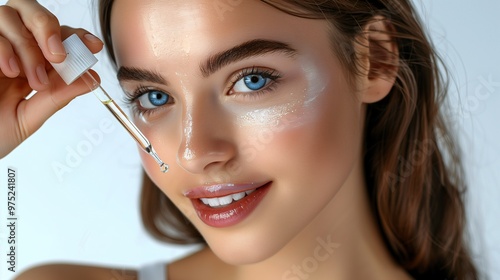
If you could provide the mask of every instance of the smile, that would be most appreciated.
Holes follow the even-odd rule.
[[[265,196],[270,188],[271,182],[256,184],[243,184],[239,185],[233,184],[227,184],[199,187],[185,193],[186,197],[190,198],[193,205],[199,218],[206,224],[213,227],[228,227],[236,224],[242,221],[252,213]]]
[[[249,190],[251,191],[246,191],[234,194],[231,194],[223,197],[217,198],[200,198],[200,199],[204,204],[214,208],[221,207],[231,204],[234,201],[238,201],[248,195],[255,191],[256,190]]]

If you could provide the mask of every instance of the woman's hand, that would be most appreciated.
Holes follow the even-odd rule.
[[[4,157],[23,141],[37,130],[49,117],[69,103],[73,99],[89,90],[83,81],[79,79],[68,87],[51,66],[49,62],[58,63],[64,61],[66,54],[61,41],[72,34],[76,33],[94,54],[103,48],[103,43],[84,29],[75,29],[60,25],[56,17],[35,1],[21,0],[9,0],[6,5],[0,7],[0,158]],[[34,90],[38,92],[28,100],[24,98]]]

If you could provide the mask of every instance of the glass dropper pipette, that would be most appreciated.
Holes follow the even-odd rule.
[[[64,62],[58,64],[52,63],[54,68],[68,85],[81,76],[89,88],[95,95],[110,111],[115,117],[136,141],[145,152],[151,155],[158,164],[162,172],[165,173],[169,170],[169,166],[160,159],[150,142],[136,126],[131,122],[123,111],[106,92],[88,71],[98,60],[94,56],[75,33],[62,42],[67,52],[67,56]]]
[[[81,77],[97,97],[109,110],[122,125],[136,141],[140,145],[143,150],[152,156],[159,165],[162,172],[166,173],[170,167],[167,164],[163,163],[149,141],[135,125],[130,121],[126,115],[122,110],[100,85],[87,70]]]

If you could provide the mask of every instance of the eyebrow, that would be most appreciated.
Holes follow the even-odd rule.
[[[209,76],[223,67],[231,63],[254,56],[280,52],[292,57],[296,55],[297,51],[289,45],[283,42],[271,40],[257,39],[245,42],[230,49],[211,55],[205,62],[200,65],[200,70],[204,78]]]
[[[274,53],[283,53],[293,58],[298,53],[296,50],[286,43],[272,40],[257,39],[245,42],[229,49],[212,55],[204,62],[200,66],[200,70],[204,78],[208,77],[225,66],[231,63],[251,57]],[[125,81],[146,81],[161,84],[167,84],[167,81],[157,72],[141,68],[121,66],[117,73],[117,77],[120,82]]]
[[[127,67],[123,66],[119,68],[117,73],[117,77],[119,81],[147,81],[160,84],[167,84],[166,80],[157,72],[139,68],[133,67]]]

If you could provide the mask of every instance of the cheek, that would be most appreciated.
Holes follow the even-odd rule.
[[[176,186],[181,186],[187,182],[189,182],[189,176],[179,171],[178,166],[174,161],[169,161],[170,171],[166,173],[162,173],[154,160],[147,154],[139,150],[143,166],[144,169],[147,175],[152,181],[163,193],[169,197],[170,201],[174,203],[179,210],[184,214],[184,216],[193,221],[197,219],[197,215],[194,208],[191,205],[191,203],[178,203],[183,200],[184,202],[185,198]],[[156,150],[159,154],[164,154],[169,152],[168,149],[160,149]],[[147,135],[152,143],[154,138]],[[160,152],[157,150],[161,150],[163,153]]]
[[[338,65],[338,63],[318,61],[312,58],[302,63],[306,86],[303,92],[303,102],[300,106],[279,120],[281,130],[274,129],[274,137],[272,147],[265,152],[265,157],[271,166],[275,166],[280,174],[294,174],[298,176],[287,175],[290,180],[290,184],[297,182],[304,184],[315,180],[325,186],[329,185],[324,182],[330,182],[340,186],[347,177],[359,155],[361,144],[363,127],[361,103],[347,82],[341,70],[330,65]]]
[[[143,152],[142,152],[139,147],[139,151],[144,171],[146,172],[146,176],[148,176],[153,182],[156,186],[162,186],[162,183],[165,183],[165,180],[171,172],[171,169],[170,171],[166,173],[162,173],[159,168],[158,165],[149,155]],[[172,167],[172,163],[166,161],[162,156],[162,160],[163,160],[168,164],[169,164],[170,169]],[[157,150],[161,158],[161,152]],[[165,189],[161,190],[166,194]],[[151,138],[149,138],[150,140],[151,142]]]
[[[151,156],[141,151],[141,149],[139,146],[139,151],[140,155],[144,170],[145,170],[149,177],[156,176],[157,170],[158,165],[149,157]],[[166,163],[170,165],[172,164]]]
[[[157,186],[162,186],[162,190],[167,196],[169,188],[163,188],[164,187],[172,186],[177,180],[178,176],[173,176],[179,173],[179,167],[176,161],[176,150],[171,147],[178,147],[178,143],[174,137],[167,137],[164,135],[170,135],[166,132],[174,131],[174,125],[173,121],[163,120],[160,122],[149,123],[139,120],[135,120],[135,122],[138,127],[148,139],[163,162],[169,165],[170,170],[166,173],[161,172],[160,167],[150,155],[144,152],[139,147],[139,151],[143,167],[146,173]]]
[[[269,193],[269,200],[262,201],[262,209],[273,209],[272,213],[262,214],[266,216],[264,224],[263,232],[274,231],[270,234],[280,235],[285,240],[302,229],[314,219],[332,200],[349,179],[353,169],[359,157],[362,127],[360,103],[356,101],[353,94],[347,86],[329,86],[324,88],[320,95],[308,105],[281,118],[278,126],[256,129],[245,135],[249,139],[255,139],[254,143],[248,144],[242,153],[242,158],[249,161],[244,163],[242,170],[256,170],[256,174],[265,175],[276,183]],[[275,228],[276,224],[287,225],[286,233]],[[276,207],[276,201],[279,201],[279,207]],[[301,211],[296,211],[299,204]]]
[[[348,175],[359,153],[362,127],[360,103],[356,101],[352,92],[346,87],[336,87],[330,86],[324,88],[322,93],[313,101],[296,112],[288,114],[281,118],[276,126],[270,126],[255,131],[252,135],[248,135],[249,139],[254,139],[254,143],[246,148],[248,154],[254,153],[260,165],[265,166],[275,171],[274,173],[284,178],[289,178],[290,185],[299,182],[305,184],[310,181],[332,182],[337,180],[339,185]]]

